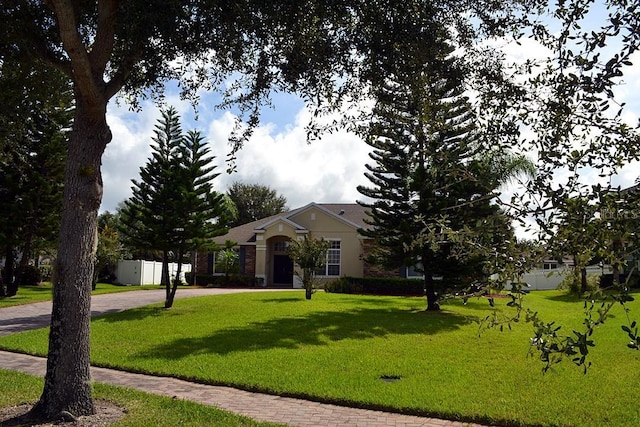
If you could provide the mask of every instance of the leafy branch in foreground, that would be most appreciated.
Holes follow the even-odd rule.
[[[592,337],[600,325],[604,324],[611,316],[610,312],[616,305],[620,305],[626,314],[626,323],[620,327],[627,335],[630,340],[627,345],[630,349],[640,350],[640,339],[637,322],[629,317],[629,310],[627,303],[634,301],[626,283],[616,291],[608,291],[596,290],[586,297],[584,303],[584,317],[581,330],[573,329],[570,334],[565,334],[562,326],[553,321],[547,322],[540,317],[539,313],[524,306],[523,296],[529,292],[519,284],[515,284],[509,295],[512,300],[505,305],[516,310],[510,314],[505,314],[497,309],[480,321],[479,334],[493,328],[498,328],[502,332],[506,326],[510,330],[513,323],[519,323],[524,316],[524,321],[533,325],[533,331],[529,351],[530,356],[537,355],[540,361],[544,363],[542,370],[544,374],[555,365],[568,358],[586,374],[592,363],[587,359],[590,349],[596,346],[595,341]]]
[[[614,286],[605,293],[586,297],[582,327],[567,333],[558,322],[542,320],[537,312],[518,306],[514,315],[486,320],[485,326],[503,325],[524,318],[534,326],[530,353],[538,355],[545,364],[544,371],[562,360],[568,359],[585,370],[590,366],[588,358],[598,326],[610,319],[610,309],[620,304],[627,314],[627,322],[622,329],[631,340],[629,348],[637,348],[636,322],[630,321],[626,304],[630,299],[626,282],[623,286],[617,278],[626,261],[625,244],[639,244],[632,230],[638,230],[630,215],[639,205],[610,184],[624,167],[640,159],[640,136],[638,123],[629,121],[628,106],[621,100],[626,78],[640,49],[640,32],[638,28],[638,2],[568,0],[548,6],[548,13],[529,29],[529,40],[517,39],[516,43],[526,42],[546,49],[545,58],[538,55],[511,64],[512,74],[504,77],[513,85],[502,84],[495,91],[480,90],[480,107],[484,113],[482,126],[496,138],[494,143],[534,154],[538,159],[536,176],[523,191],[516,191],[511,200],[516,205],[523,224],[535,223],[535,227],[528,227],[529,232],[537,232],[542,243],[549,248],[559,242],[564,255],[575,255],[577,270],[582,274],[587,263],[597,256],[614,270]]]

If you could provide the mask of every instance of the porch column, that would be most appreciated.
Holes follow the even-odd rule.
[[[258,278],[262,278],[264,287],[268,284],[267,259],[267,247],[266,243],[261,235],[256,235],[256,244],[255,277]]]

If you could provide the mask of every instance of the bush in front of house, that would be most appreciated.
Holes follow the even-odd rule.
[[[367,278],[342,277],[324,285],[325,292],[334,293],[359,294],[383,295],[392,296],[424,296],[424,284],[422,280],[399,278],[381,278],[377,277]]]
[[[234,274],[227,276],[204,274],[196,274],[196,285],[206,287],[231,288],[238,288],[257,287],[258,278],[238,274]],[[185,274],[185,278],[188,284],[192,284],[192,277],[190,272]]]
[[[39,268],[31,265],[27,265],[23,267],[18,267],[22,270],[21,274],[20,287],[27,286],[38,286],[42,280],[42,274]]]

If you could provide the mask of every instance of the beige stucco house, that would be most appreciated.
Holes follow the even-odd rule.
[[[286,248],[293,239],[302,239],[306,233],[317,239],[323,238],[330,242],[325,268],[317,277],[324,282],[342,276],[361,277],[371,275],[372,268],[363,261],[364,254],[370,244],[358,233],[358,229],[366,227],[364,220],[366,216],[365,208],[357,204],[325,204],[311,203],[306,206],[233,228],[225,235],[215,238],[216,243],[222,245],[229,240],[237,243],[237,249],[239,253],[241,273],[247,276],[254,277],[264,286],[301,287],[299,279],[295,276],[293,263],[286,253]],[[199,254],[196,271],[201,274],[215,274],[215,254]]]

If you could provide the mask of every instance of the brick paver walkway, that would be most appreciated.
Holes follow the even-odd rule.
[[[91,367],[93,381],[123,386],[147,392],[193,401],[250,417],[252,419],[303,427],[334,426],[385,426],[413,426],[444,427],[481,426],[477,424],[470,424],[444,420],[345,407],[297,399],[244,391],[228,387],[212,386],[189,382],[172,378],[150,376],[96,367]],[[51,307],[51,303],[37,303],[27,305],[0,309],[0,335],[48,325]],[[155,303],[164,300],[164,291],[151,290],[102,295],[92,297],[92,314],[96,315],[123,310],[128,308]],[[47,359],[14,353],[0,351],[0,366],[5,369],[15,370],[44,377]],[[176,298],[236,292],[245,292],[249,290],[209,289],[182,290],[176,294]]]

